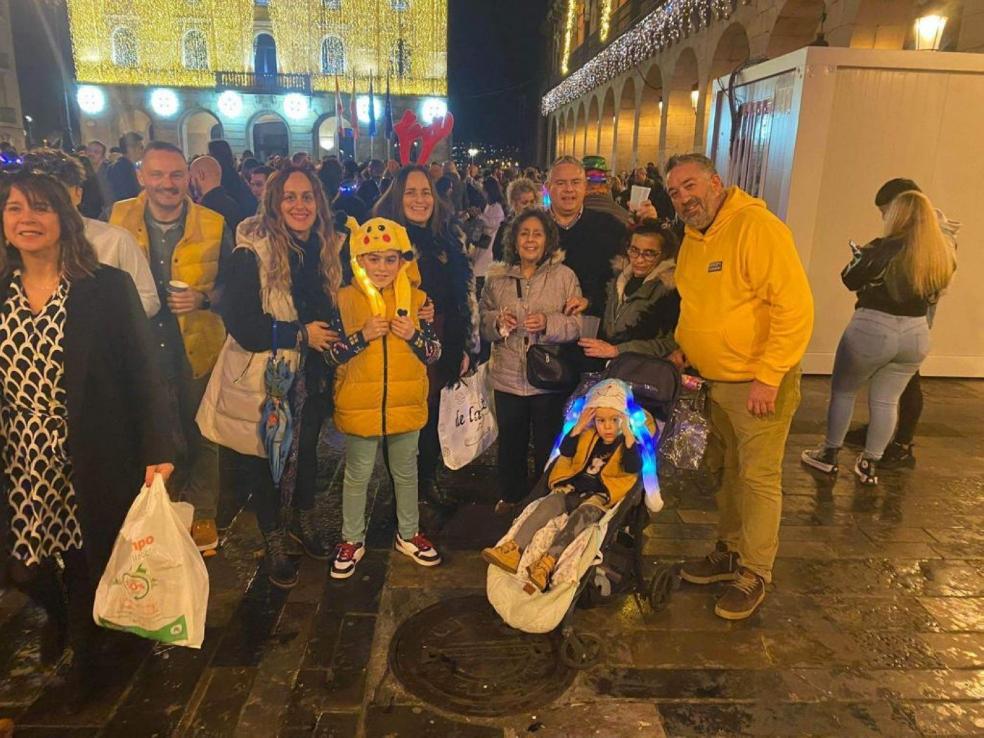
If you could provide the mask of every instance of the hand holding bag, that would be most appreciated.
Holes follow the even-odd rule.
[[[162,478],[158,473],[149,487],[144,486],[129,510],[97,589],[93,609],[93,618],[97,625],[169,644],[200,648],[203,642],[209,591],[208,574],[200,553],[169,498]]]
[[[461,379],[441,391],[438,425],[438,433],[444,462],[452,471],[464,467],[487,450],[497,439],[497,426],[494,411],[489,363],[487,362],[478,367],[475,373]]]

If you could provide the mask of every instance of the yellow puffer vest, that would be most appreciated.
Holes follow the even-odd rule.
[[[185,282],[193,289],[207,294],[213,291],[218,272],[221,243],[225,222],[221,215],[187,200],[188,210],[183,237],[174,250],[171,267],[172,279]],[[196,378],[206,375],[211,371],[225,338],[225,331],[221,318],[210,310],[199,310],[177,318],[188,361]],[[138,197],[117,202],[112,211],[110,222],[124,228],[133,235],[149,260],[149,236],[145,222],[146,194],[142,192]]]
[[[623,499],[641,479],[641,472],[632,474],[625,472],[620,465],[625,445],[619,445],[601,471],[600,480],[609,494],[611,501],[610,505],[604,506],[600,497],[594,496],[587,501],[609,509]],[[549,486],[553,487],[573,478],[583,471],[590,457],[591,452],[599,438],[594,429],[586,429],[579,434],[575,455],[571,458],[559,455],[549,475]],[[652,432],[656,426],[647,412],[647,424]]]
[[[428,379],[425,366],[404,340],[391,334],[369,342],[368,347],[336,370],[334,420],[336,428],[344,433],[362,437],[385,436],[420,430],[427,422]],[[372,314],[368,297],[356,286],[351,284],[338,292],[338,303],[345,334],[350,336],[360,330]],[[392,320],[395,314],[395,294],[391,285],[382,291],[387,319]],[[411,318],[418,327],[417,313],[427,297],[421,290],[412,288]]]

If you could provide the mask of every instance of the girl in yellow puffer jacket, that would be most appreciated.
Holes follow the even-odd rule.
[[[411,268],[414,254],[406,229],[392,221],[375,217],[351,232],[350,245],[353,283],[338,292],[341,339],[326,352],[326,359],[338,364],[335,380],[335,425],[345,436],[345,468],[343,488],[343,541],[336,549],[330,573],[333,579],[350,578],[365,552],[366,496],[379,442],[383,439],[395,488],[398,525],[394,548],[424,567],[442,563],[436,548],[418,531],[417,471],[416,458],[419,432],[427,420],[427,365],[439,359],[442,350],[428,322],[420,320],[418,313],[428,298],[419,288],[418,270]]]

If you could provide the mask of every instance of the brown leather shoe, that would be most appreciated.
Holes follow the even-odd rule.
[[[765,582],[763,578],[746,568],[740,567],[737,578],[726,588],[725,592],[715,605],[715,614],[727,620],[743,620],[752,615],[765,598]]]
[[[552,572],[556,564],[556,559],[548,554],[545,554],[536,562],[532,566],[528,567],[528,573],[531,581],[541,592],[546,589]]]
[[[695,584],[710,584],[723,581],[733,581],[738,577],[739,559],[738,554],[729,550],[725,543],[718,541],[714,550],[702,559],[686,561],[680,570],[680,575],[683,580]]]
[[[518,570],[521,557],[521,552],[517,544],[513,541],[506,541],[498,546],[483,549],[482,554],[482,558],[488,563],[504,570],[514,575]]]

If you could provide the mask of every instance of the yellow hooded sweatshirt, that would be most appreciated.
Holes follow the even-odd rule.
[[[705,233],[688,226],[677,261],[676,280],[681,299],[681,312],[675,338],[691,364],[708,380],[737,382],[755,380],[777,387],[786,373],[801,361],[813,328],[813,302],[811,290],[788,227],[767,209],[765,203],[736,187],[729,187],[722,207]]]

